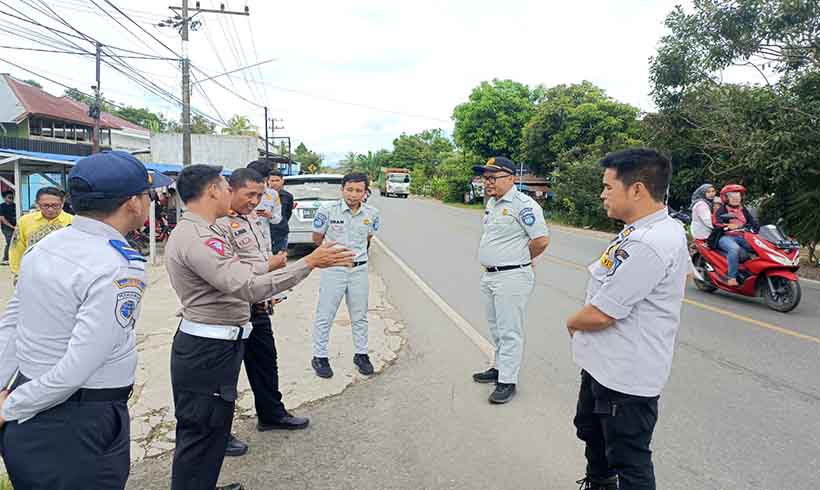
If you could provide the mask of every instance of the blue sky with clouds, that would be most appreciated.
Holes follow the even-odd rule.
[[[284,120],[278,134],[287,134],[335,162],[348,151],[363,152],[390,147],[395,136],[437,127],[452,132],[451,112],[481,80],[510,78],[530,85],[572,83],[587,79],[604,88],[613,97],[651,111],[647,63],[664,31],[663,19],[680,0],[578,0],[570,2],[508,0],[504,2],[479,0],[418,1],[376,0],[275,2],[264,0],[201,0],[202,7],[215,8],[222,2],[230,9],[250,8],[251,17],[200,15],[202,29],[191,33],[190,54],[193,63],[211,75],[264,59],[277,58],[275,62],[220,81],[257,105],[247,103],[210,82],[202,83],[206,96],[195,90],[194,105],[217,118],[227,119],[234,114],[248,115],[256,125],[263,126],[263,106],[268,105],[271,115]],[[90,0],[53,0],[48,3],[78,30],[112,45],[169,56],[169,51],[110,8],[105,9],[128,26],[135,35],[128,33]],[[0,56],[87,91],[94,78],[94,59],[69,55],[0,51]],[[147,92],[109,67],[103,67],[103,92],[116,101],[151,108],[178,119],[179,106]],[[181,41],[175,31],[156,27],[157,21],[170,14],[166,0],[113,0],[114,4],[172,49],[181,52]],[[180,75],[174,62],[130,60],[131,64],[151,80],[178,95]],[[1,32],[0,44],[29,45],[35,43]],[[29,77],[0,61],[0,71]],[[62,93],[62,88],[43,83],[51,92]],[[752,79],[749,73],[734,73],[738,79]]]

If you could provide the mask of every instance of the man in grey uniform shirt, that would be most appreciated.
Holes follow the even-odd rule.
[[[669,376],[690,261],[684,229],[668,215],[665,202],[672,171],[670,161],[652,149],[634,149],[612,153],[600,161],[604,168],[602,200],[609,216],[627,224],[589,269],[590,275],[585,306],[567,321],[575,363],[581,367],[581,387],[574,421],[578,437],[586,443],[587,470],[581,488],[591,490],[655,490],[655,483],[650,444],[658,414],[658,398]]]
[[[11,393],[0,393],[3,457],[13,486],[20,490],[89,489],[124,489],[130,467],[128,398],[133,384],[137,360],[135,330],[145,286],[144,257],[127,245],[125,235],[143,225],[149,210],[148,188],[169,185],[171,180],[158,174],[151,178],[142,163],[126,152],[99,153],[79,160],[68,175],[69,191],[76,215],[73,225],[52,233],[32,247],[23,258],[16,290],[0,324],[0,381],[5,387],[17,373]]]
[[[221,174],[222,168],[205,165],[193,165],[183,169],[177,181],[178,193],[188,209],[171,235],[166,248],[166,265],[171,283],[182,305],[180,325],[172,343],[171,378],[177,423],[171,490],[209,490],[215,487],[223,461],[233,419],[238,377],[245,350],[245,341],[252,332],[249,304],[261,302],[296,285],[314,268],[351,264],[353,254],[343,247],[321,247],[293,265],[274,271],[282,263],[274,256],[268,260],[267,271],[259,270],[259,264],[244,262],[216,224],[216,219],[229,215],[232,195],[227,182]],[[242,490],[242,485],[235,483],[221,488],[228,490]]]
[[[483,175],[487,200],[483,222],[483,232],[479,248],[479,260],[484,270],[481,280],[481,290],[484,300],[491,338],[495,349],[494,366],[485,371],[473,375],[474,382],[483,383],[496,383],[495,389],[488,399],[491,403],[502,404],[511,400],[515,393],[523,355],[524,327],[526,310],[534,285],[534,275],[532,261],[545,251],[549,244],[549,232],[544,219],[542,209],[533,199],[517,190],[514,185],[516,167],[514,162],[504,157],[495,157],[488,160],[486,165],[473,167],[475,172]]]
[[[352,173],[344,176],[342,183],[342,199],[324,205],[318,210],[312,226],[314,244],[318,246],[328,239],[348,247],[356,253],[352,267],[337,267],[324,270],[321,275],[320,289],[313,329],[313,353],[312,366],[318,377],[331,378],[333,373],[328,356],[330,330],[342,298],[346,297],[350,317],[355,352],[353,361],[361,374],[368,375],[373,374],[374,370],[368,354],[368,251],[368,246],[372,236],[378,233],[380,226],[379,210],[363,202],[368,186],[368,176],[360,173]]]

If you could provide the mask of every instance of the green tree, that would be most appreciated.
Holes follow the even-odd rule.
[[[346,174],[361,171],[361,164],[358,158],[358,155],[354,152],[348,152],[346,156],[340,161],[340,169],[341,173]]]
[[[204,116],[197,114],[193,114],[191,122],[191,134],[215,134],[216,125],[208,120]]]
[[[322,166],[323,156],[308,149],[302,141],[294,151],[293,159],[301,164],[302,171],[308,172],[309,167],[312,165],[315,167],[317,172],[321,171]]]
[[[676,170],[672,194],[681,202],[698,182],[709,180],[719,185],[729,182],[741,182],[750,189],[750,196],[761,204],[764,221],[785,217],[789,231],[810,246],[820,241],[820,224],[816,206],[820,201],[820,131],[817,126],[820,115],[820,59],[817,54],[820,43],[820,3],[786,0],[697,0],[691,14],[678,7],[665,20],[671,34],[662,38],[657,55],[651,60],[650,75],[655,101],[660,111],[644,120],[645,137],[653,145],[670,151]],[[718,75],[721,70],[732,65],[750,65],[760,70],[762,84],[757,86],[722,84]],[[773,84],[765,77],[766,68],[779,72],[779,79]]]
[[[393,148],[391,165],[397,167],[412,168],[418,165],[435,166],[441,162],[442,156],[453,150],[453,145],[441,129],[429,129],[416,134],[410,135],[403,133],[393,141]]]
[[[87,95],[74,88],[65,89],[64,96],[91,107],[95,105],[95,98]],[[101,97],[101,110],[111,113],[115,108],[105,97]]]
[[[454,109],[453,116],[455,123],[454,138],[459,147],[463,148],[485,159],[495,155],[516,158],[521,145],[521,137],[522,129],[529,121],[534,111],[536,103],[543,93],[542,88],[531,89],[526,85],[510,80],[499,80],[495,79],[490,82],[485,81],[472,90],[468,101],[459,105]]]
[[[247,136],[257,136],[257,128],[251,124],[249,119],[247,116],[239,115],[233,115],[228,121],[228,127],[222,128],[221,133],[226,135]]]
[[[138,108],[127,106],[122,108],[115,108],[113,114],[145,128],[149,129],[153,132],[162,132],[167,129],[168,123],[162,114],[155,113],[146,108]]]
[[[27,84],[40,89],[43,89],[43,86],[38,81],[31,79],[27,79],[29,80],[24,80],[25,84],[26,82]]]
[[[587,154],[604,153],[628,146],[639,145],[640,129],[637,108],[608,97],[605,92],[588,81],[578,84],[556,86],[546,90],[536,108],[533,116],[523,129],[520,157],[539,173],[549,173],[564,154],[572,153],[574,159],[583,159]]]

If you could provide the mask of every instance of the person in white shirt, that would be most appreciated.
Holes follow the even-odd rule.
[[[691,213],[692,217],[691,230],[692,237],[697,240],[707,240],[711,233],[713,228],[713,217],[714,199],[716,195],[716,188],[711,184],[707,183],[700,186],[692,195]]]

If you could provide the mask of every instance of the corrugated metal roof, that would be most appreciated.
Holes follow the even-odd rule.
[[[94,126],[94,120],[87,115],[87,107],[84,111],[82,104],[67,104],[65,98],[52,95],[45,91],[22,82],[7,74],[2,74],[12,91],[25,109],[24,113],[18,116],[18,122],[29,115],[43,116],[54,119],[77,123],[88,126]],[[100,128],[109,129],[121,129],[117,125],[101,120]]]

